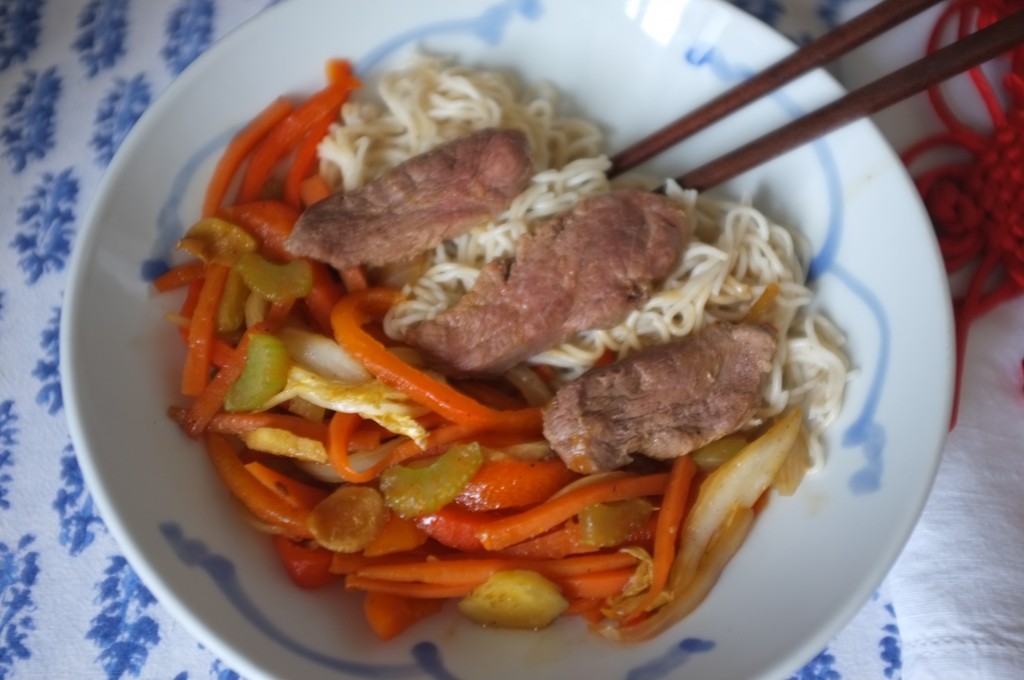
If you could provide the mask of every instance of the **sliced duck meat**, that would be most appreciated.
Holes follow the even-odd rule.
[[[635,453],[658,459],[674,459],[741,428],[751,418],[760,402],[763,383],[770,371],[777,344],[775,331],[765,325],[717,323],[694,335],[670,343],[643,349],[612,364],[591,370],[561,388],[544,411],[544,435],[569,468],[584,474],[615,469],[628,464]]]
[[[413,328],[408,339],[420,348],[431,362],[454,375],[492,375],[501,373],[529,357],[561,343],[579,331],[612,327],[622,321],[626,315],[646,302],[655,286],[673,270],[689,237],[689,223],[682,209],[665,196],[634,189],[622,189],[586,198],[573,209],[540,225],[535,233],[518,240],[515,257],[486,264],[472,288],[451,308]]]
[[[353,191],[334,194],[310,207],[303,213],[286,241],[286,248],[290,253],[329,263],[339,270],[358,265],[376,266],[406,260],[501,214],[528,185],[533,172],[532,158],[526,135],[519,130],[488,128],[451,141],[399,164],[377,179]]]

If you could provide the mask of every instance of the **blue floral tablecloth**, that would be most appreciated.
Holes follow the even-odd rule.
[[[0,389],[0,678],[100,678],[231,679],[239,676],[194,640],[161,606],[139,580],[106,531],[83,482],[64,418],[59,373],[58,336],[67,265],[81,222],[104,171],[130,127],[176,76],[210,44],[271,3],[266,0],[0,0]],[[802,680],[894,680],[902,677],[900,618],[886,581],[849,626],[803,669],[794,669],[793,677]],[[852,2],[841,0],[738,0],[734,3],[802,43],[840,21]]]

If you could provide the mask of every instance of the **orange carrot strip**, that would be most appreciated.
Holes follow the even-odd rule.
[[[339,412],[332,418],[328,430],[328,458],[334,468],[343,479],[351,483],[366,483],[376,478],[386,468],[413,458],[426,455],[433,449],[466,439],[478,430],[474,427],[455,424],[438,428],[428,433],[426,449],[422,449],[412,440],[406,440],[390,451],[387,456],[365,470],[359,471],[352,467],[349,455],[352,437],[359,424],[359,417],[352,414],[343,414]]]
[[[331,188],[323,177],[318,174],[315,174],[301,181],[299,188],[300,201],[303,206],[308,207],[313,205],[330,196],[333,192]]]
[[[668,483],[669,473],[657,473],[647,475],[619,477],[595,483],[565,494],[521,513],[494,521],[482,528],[477,534],[486,550],[500,550],[548,531],[580,512],[584,507],[598,503],[617,501],[663,493]]]
[[[311,267],[313,284],[310,293],[305,296],[304,300],[307,310],[322,332],[331,334],[331,312],[334,306],[343,294],[341,287],[335,280],[327,266],[319,262],[309,261]]]
[[[358,88],[361,84],[354,74],[350,60],[344,59],[334,58],[328,60],[325,64],[325,76],[328,83],[335,84],[339,84],[350,83],[353,88]]]
[[[674,460],[656,524],[651,582],[647,595],[638,605],[634,611],[638,613],[644,612],[659,596],[667,583],[676,553],[676,543],[686,509],[688,497],[697,468],[690,456],[680,456]]]
[[[272,302],[267,312],[265,322],[269,325],[276,328],[282,325],[290,313],[296,299],[287,299],[285,300]]]
[[[772,282],[767,285],[762,293],[755,301],[748,310],[743,321],[754,323],[759,322],[766,314],[781,291],[779,284]]]
[[[215,338],[211,345],[211,352],[210,356],[211,364],[220,370],[229,363],[233,352],[233,348],[225,342]]]
[[[337,412],[331,418],[328,427],[327,447],[329,463],[342,478],[351,483],[365,483],[375,478],[379,472],[372,470],[360,472],[351,467],[349,455],[349,445],[353,434],[360,423],[361,418],[358,414]]]
[[[257,461],[253,461],[244,465],[247,471],[267,487],[276,493],[293,507],[307,512],[311,510],[328,496],[329,492],[321,488],[302,483]]]
[[[330,571],[333,555],[330,551],[319,547],[311,547],[295,542],[285,536],[275,535],[272,540],[275,549],[293,582],[301,588],[310,589],[316,589],[326,586],[338,579],[338,575]]]
[[[568,521],[565,525],[541,535],[507,547],[500,552],[506,555],[516,557],[538,559],[557,559],[572,555],[597,552],[600,548],[583,542],[582,532],[578,523]]]
[[[179,312],[182,317],[191,319],[201,294],[204,281],[203,279],[199,279],[190,283],[188,291],[180,309]],[[187,342],[187,333],[184,338]]]
[[[277,163],[293,150],[310,128],[318,124],[325,119],[335,119],[342,104],[353,89],[351,81],[335,84],[331,84],[312,95],[280,121],[253,150],[239,190],[239,202],[246,202],[256,200]]]
[[[472,424],[491,429],[531,430],[539,433],[542,427],[540,408],[533,408],[501,412],[489,408],[399,359],[362,328],[371,316],[380,317],[401,298],[401,293],[380,287],[351,292],[341,299],[332,311],[332,326],[337,342],[364,364],[368,371],[383,382],[407,395],[412,400],[434,410],[455,423]]]
[[[378,580],[431,583],[441,585],[480,585],[496,572],[511,570],[531,570],[553,580],[634,567],[637,561],[635,557],[626,553],[618,552],[550,560],[537,560],[506,558],[443,558],[419,562],[370,565],[355,570],[358,576]]]
[[[233,348],[222,340],[214,338],[210,346],[210,363],[219,369],[226,365],[230,360]],[[189,337],[190,324],[185,326],[179,326],[178,329],[179,334],[187,345]]]
[[[208,454],[216,472],[231,493],[261,520],[282,529],[290,536],[297,538],[313,538],[306,524],[306,513],[294,507],[258,480],[246,470],[229,441],[224,436],[207,432],[204,438]]]
[[[346,588],[376,592],[420,599],[447,599],[465,596],[472,590],[472,586],[464,585],[450,586],[444,585],[387,581],[370,579],[361,577],[356,574],[349,574],[345,580]]]
[[[258,428],[271,428],[287,430],[298,436],[326,442],[327,427],[324,423],[312,421],[302,417],[269,411],[255,413],[218,413],[212,417],[207,426],[209,431],[221,434],[238,435],[253,431]],[[171,406],[169,416],[178,423],[182,423],[187,410]]]
[[[373,421],[364,420],[352,435],[349,440],[349,449],[352,451],[369,451],[375,449],[380,446],[385,433],[392,434]]]
[[[332,573],[345,575],[353,573],[360,568],[370,565],[399,563],[411,561],[419,561],[427,558],[433,553],[429,550],[421,548],[399,554],[395,554],[383,556],[368,557],[361,553],[334,553],[331,568]]]
[[[468,511],[450,503],[436,512],[420,516],[415,519],[416,525],[435,541],[446,547],[465,552],[475,552],[482,551],[483,547],[477,536],[479,530],[494,520],[495,515],[491,513],[481,513]]]
[[[413,598],[381,592],[367,592],[363,602],[363,612],[368,624],[373,632],[383,641],[391,640],[402,632],[421,620],[439,612],[443,606],[443,599],[431,599]]]
[[[188,350],[182,375],[181,392],[188,396],[196,396],[207,386],[211,365],[211,346],[216,328],[216,314],[224,290],[229,268],[224,265],[213,263],[207,266],[204,283],[192,317],[189,329]]]
[[[162,293],[187,285],[204,277],[205,273],[205,263],[198,261],[191,261],[176,266],[154,279],[153,284],[156,291]]]
[[[585,574],[558,579],[554,581],[561,587],[563,596],[570,600],[577,599],[603,599],[620,594],[622,590],[634,573],[634,569],[628,568],[602,572]]]
[[[224,208],[221,213],[225,219],[244,228],[259,240],[265,253],[277,259],[286,261],[293,258],[284,246],[285,240],[291,232],[300,214],[297,210],[279,201],[264,200],[236,205]]]
[[[241,374],[245,365],[250,333],[263,328],[259,324],[250,328],[233,351],[229,360],[216,374],[194,401],[180,424],[182,428],[189,436],[196,438],[205,430],[211,420],[221,408],[228,391]]]
[[[535,461],[508,459],[497,459],[485,462],[455,500],[457,504],[472,510],[480,511],[523,507],[542,503],[558,490],[576,478],[576,474],[569,470],[561,459],[550,459]]]
[[[591,623],[599,623],[604,617],[601,611],[605,604],[604,598],[577,598],[569,601],[569,605],[562,614],[564,616],[581,616]]]
[[[208,185],[202,208],[202,216],[207,217],[215,216],[223,203],[229,187],[246,157],[268,133],[293,111],[293,105],[284,98],[277,98],[231,140],[217,164]]]
[[[310,128],[299,144],[285,178],[283,193],[283,201],[297,209],[301,208],[303,203],[302,184],[309,175],[317,156],[317,147],[326,135],[330,126],[335,120],[331,117],[325,117]]]
[[[396,513],[391,513],[387,521],[375,537],[363,550],[363,554],[368,557],[374,557],[410,551],[423,545],[429,539],[428,535],[419,528],[413,520],[404,518]]]

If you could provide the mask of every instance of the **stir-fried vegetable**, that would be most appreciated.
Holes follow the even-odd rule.
[[[546,627],[569,606],[557,585],[534,571],[515,570],[497,572],[484,583],[476,588],[458,604],[459,611],[479,624],[510,628],[537,629]]]
[[[258,410],[261,406],[281,392],[287,383],[291,363],[285,345],[273,335],[266,333],[255,333],[250,336],[244,369],[225,397],[224,409],[231,412]]]
[[[788,412],[753,441],[734,434],[644,473],[624,470],[581,477],[567,468],[542,437],[542,410],[555,391],[550,373],[524,364],[491,381],[449,380],[427,369],[415,350],[381,336],[379,323],[403,294],[379,285],[396,279],[396,266],[379,273],[354,267],[338,273],[323,263],[292,257],[284,245],[303,208],[331,193],[331,186],[316,173],[316,146],[357,82],[348,66],[338,62],[327,87],[297,105],[279,98],[232,140],[208,187],[202,218],[179,240],[178,249],[196,259],[173,267],[154,283],[158,291],[185,290],[185,302],[171,317],[188,345],[180,389],[192,403],[168,411],[190,437],[202,439],[214,471],[253,525],[270,534],[287,576],[302,588],[323,588],[343,578],[346,589],[365,591],[363,610],[371,630],[388,640],[441,608],[442,599],[458,599],[457,611],[481,625],[531,629],[544,628],[560,616],[584,615],[607,637],[629,641],[647,639],[695,609],[752,527],[755,501],[771,487],[792,494],[808,467],[799,409]],[[764,319],[781,290],[770,283],[747,313],[749,320]]]
[[[684,523],[680,539],[680,549],[673,565],[669,581],[670,601],[645,621],[630,627],[602,626],[602,632],[610,637],[628,641],[637,641],[647,639],[689,614],[700,602],[746,533],[752,520],[752,508],[760,496],[766,491],[799,438],[802,415],[800,409],[792,409],[763,434],[717,469],[701,484],[696,501]]]
[[[418,468],[398,465],[385,470],[380,479],[380,487],[388,506],[402,517],[412,518],[435,512],[455,500],[484,463],[484,455],[478,443],[474,442],[452,447],[436,460],[427,466]]]
[[[256,253],[247,253],[238,258],[234,265],[235,270],[239,272],[246,286],[254,292],[272,302],[283,302],[303,297],[311,292],[313,283],[311,264],[304,260],[294,260],[281,264],[273,263]]]
[[[426,441],[427,431],[415,418],[422,414],[422,409],[411,403],[404,394],[375,380],[367,382],[353,383],[327,378],[293,364],[288,368],[284,383],[278,391],[265,397],[253,410],[270,408],[288,400],[298,397],[332,411],[357,414],[376,422],[391,432],[407,436],[421,445]],[[282,342],[281,347],[287,357],[287,351]]]

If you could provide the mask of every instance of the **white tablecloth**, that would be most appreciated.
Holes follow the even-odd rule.
[[[239,676],[202,647],[162,609],[126,563],[95,510],[81,477],[64,419],[59,378],[58,334],[67,263],[82,219],[106,167],[128,129],[181,70],[214,41],[269,4],[266,0],[0,0],[0,415],[0,678],[145,678],[230,680]],[[1024,450],[1024,400],[1020,364],[1024,348],[1024,300],[1001,307],[980,322],[971,338],[960,426],[950,440],[933,497],[903,557],[855,619],[809,665],[792,673],[799,680],[1024,678],[1024,600],[1019,559],[1024,553]],[[819,34],[866,4],[852,0],[735,0],[737,4],[800,42]],[[878,40],[845,60],[834,71],[853,86],[894,63],[923,55],[923,34],[935,13],[893,38]],[[920,100],[878,116],[884,131],[899,149],[934,124]]]

